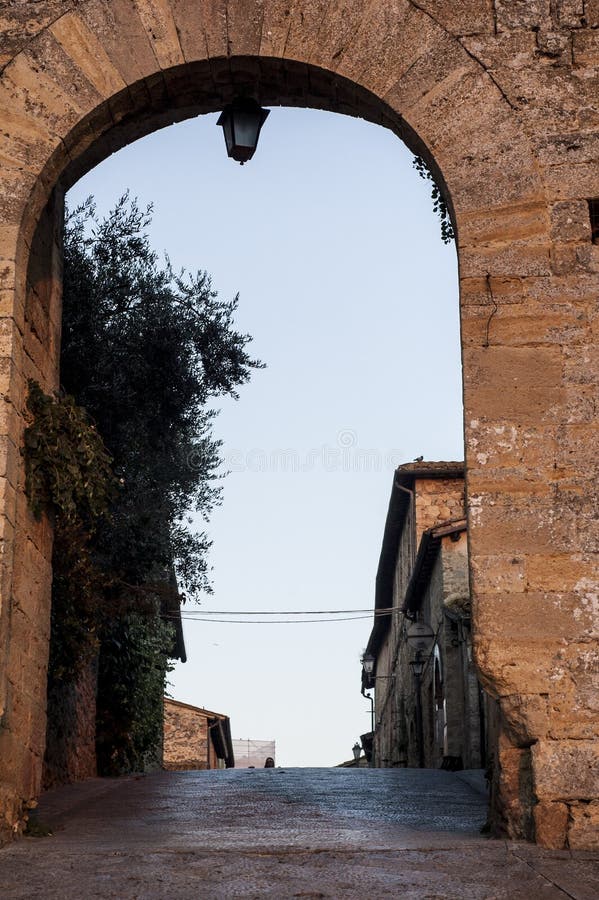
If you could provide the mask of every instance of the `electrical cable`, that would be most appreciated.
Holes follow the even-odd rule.
[[[324,610],[296,610],[292,611],[284,610],[272,610],[250,611],[238,609],[239,610],[220,610],[186,609],[181,613],[187,616],[227,616],[231,615],[254,616],[294,616],[317,615],[352,615],[356,614],[381,615],[386,615],[392,612],[401,609],[401,607],[389,607],[377,609],[370,608],[354,609]]]
[[[211,622],[219,624],[313,624],[364,620],[383,615],[387,615],[401,607],[390,607],[376,610],[358,609],[354,610],[292,611],[223,611],[183,610],[179,613],[163,614],[161,618],[173,621]],[[292,616],[296,618],[271,618],[267,619],[245,618],[230,618],[241,616],[265,616]],[[303,618],[307,616],[319,615],[319,618]],[[351,615],[341,615],[347,613]]]
[[[186,621],[205,622],[228,624],[287,624],[299,624],[340,622],[370,619],[370,616],[365,615],[346,617],[325,618],[311,619],[299,619],[295,620],[291,619],[227,619],[192,617],[181,615],[181,619]],[[175,619],[179,617],[167,617]]]

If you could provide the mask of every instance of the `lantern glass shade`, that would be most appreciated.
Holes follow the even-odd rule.
[[[223,129],[227,152],[229,157],[243,164],[252,158],[256,149],[261,129],[270,111],[264,109],[254,100],[250,98],[238,98],[225,107],[217,122]]]
[[[416,621],[410,624],[407,630],[406,638],[408,644],[414,651],[427,653],[430,652],[434,642],[434,633],[431,627],[427,623]]]
[[[424,668],[425,664],[425,660],[421,659],[419,654],[417,654],[416,658],[409,663],[412,669],[413,673],[415,677],[420,677],[423,673]]]
[[[367,654],[362,659],[362,664],[366,675],[372,675],[374,669],[375,659],[373,655]]]

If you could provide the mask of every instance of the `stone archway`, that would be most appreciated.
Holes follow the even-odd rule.
[[[497,752],[495,808],[510,836],[533,836],[549,846],[591,846],[599,815],[596,699],[592,689],[597,672],[596,623],[597,574],[596,468],[596,305],[599,247],[592,244],[587,199],[599,197],[597,73],[599,12],[596,2],[508,3],[497,0],[212,0],[200,4],[187,0],[27,0],[3,13],[4,36],[0,49],[0,156],[0,281],[2,352],[2,579],[0,601],[0,801],[8,828],[18,821],[22,804],[37,794],[43,752],[50,579],[51,528],[32,519],[23,494],[20,452],[26,379],[32,376],[48,387],[56,383],[60,312],[60,247],[56,240],[61,190],[108,153],[167,123],[219,108],[237,91],[250,90],[265,105],[315,106],[363,116],[391,128],[428,161],[444,188],[458,230],[468,503],[477,662],[486,685],[500,699],[503,721]]]

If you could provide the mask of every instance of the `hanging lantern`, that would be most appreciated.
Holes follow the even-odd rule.
[[[261,129],[270,111],[263,108],[252,98],[236,98],[233,102],[225,107],[217,123],[223,130],[228,156],[242,164],[251,159],[256,149]]]

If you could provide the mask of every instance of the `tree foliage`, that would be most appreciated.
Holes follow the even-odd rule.
[[[217,471],[220,461],[220,442],[213,437],[213,413],[207,405],[216,398],[235,393],[260,363],[247,354],[250,337],[236,331],[232,322],[239,298],[223,302],[212,289],[210,278],[205,272],[175,274],[167,257],[162,263],[148,241],[151,207],[143,211],[125,194],[106,218],[99,219],[91,199],[68,215],[65,234],[63,345],[61,365],[61,383],[92,416],[114,461],[115,473],[125,482],[109,524],[101,533],[97,549],[104,567],[120,574],[124,582],[137,585],[174,563],[185,589],[192,595],[210,589],[206,557],[209,541],[205,533],[195,534],[188,526],[188,510],[195,509],[206,518],[220,499]]]
[[[161,596],[174,565],[180,583],[192,597],[210,589],[207,554],[210,543],[205,532],[193,532],[189,512],[194,509],[207,518],[219,499],[220,442],[214,438],[212,402],[225,395],[237,397],[237,390],[261,364],[246,352],[250,337],[235,330],[233,321],[238,299],[219,300],[207,273],[177,273],[151,249],[148,234],[152,209],[143,210],[125,194],[106,218],[100,219],[91,199],[67,215],[64,239],[64,290],[60,396],[48,397],[32,382],[28,404],[33,420],[24,436],[28,495],[34,513],[49,512],[55,523],[49,699],[49,715],[60,716],[60,681],[74,681],[92,651],[98,652],[97,747],[100,773],[115,774],[146,766],[155,758],[162,731],[162,699],[174,631],[161,617]]]
[[[414,167],[423,179],[431,182],[431,199],[433,203],[433,210],[440,217],[441,237],[443,243],[448,244],[455,240],[455,231],[449,213],[448,207],[439,187],[436,182],[432,173],[424,160],[420,157],[415,157],[413,161]]]

